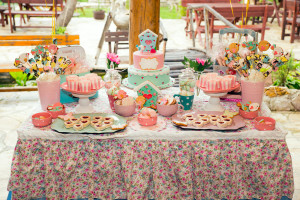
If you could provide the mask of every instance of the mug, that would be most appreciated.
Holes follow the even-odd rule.
[[[181,101],[178,103],[182,105],[184,110],[191,110],[192,108],[193,103],[194,95],[190,96],[184,96],[176,94],[174,95],[174,99],[175,97],[179,97],[180,100]]]

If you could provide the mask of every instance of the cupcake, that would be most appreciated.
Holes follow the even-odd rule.
[[[68,89],[75,91],[79,90],[78,89],[79,83],[79,77],[75,75],[70,75],[66,77],[66,81],[67,83]]]
[[[157,115],[156,111],[150,108],[143,108],[138,115],[138,121],[140,125],[145,126],[151,126],[156,124],[157,122]]]

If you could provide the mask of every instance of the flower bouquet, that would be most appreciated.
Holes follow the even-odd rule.
[[[185,65],[185,68],[189,68],[194,72],[196,73],[196,80],[199,80],[200,78],[201,73],[205,70],[203,69],[209,68],[213,63],[209,57],[207,60],[198,58],[195,59],[197,60],[193,60],[186,58],[188,57],[184,57],[184,61],[181,62]],[[199,95],[200,91],[199,87],[198,89],[197,87],[197,95]],[[191,87],[194,88],[194,84],[193,81]],[[192,88],[192,91],[187,91],[194,93],[194,91]],[[183,95],[186,96],[192,95],[190,94],[188,95]],[[196,84],[196,81],[195,82]]]

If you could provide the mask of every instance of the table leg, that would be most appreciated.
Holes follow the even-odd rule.
[[[273,15],[270,23],[272,23],[274,21],[275,17],[276,17],[278,21],[278,25],[280,26],[281,22],[280,24],[279,10],[279,6],[277,6],[276,0],[273,0],[273,4],[275,9],[275,13]]]
[[[5,27],[5,20],[4,11],[1,11],[1,19],[2,27]]]
[[[193,47],[195,47],[195,36],[193,26],[193,14],[192,16],[193,9],[191,9],[189,10],[190,18],[190,29],[192,36],[193,43]]]

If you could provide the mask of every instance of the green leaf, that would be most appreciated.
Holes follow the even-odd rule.
[[[16,79],[17,75],[16,72],[9,72],[9,73],[13,79]]]

